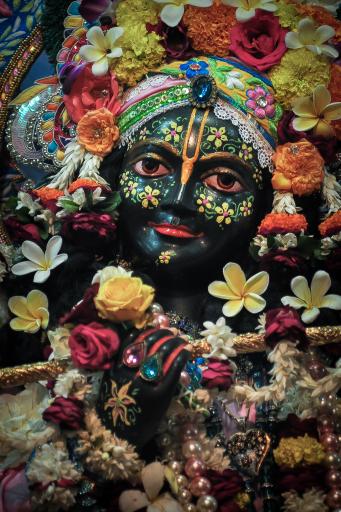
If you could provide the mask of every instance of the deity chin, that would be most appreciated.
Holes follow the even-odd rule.
[[[136,266],[144,269],[159,280],[186,281],[195,279],[208,280],[217,275],[227,261],[243,261],[247,257],[249,242],[256,233],[257,226],[268,206],[264,176],[259,164],[258,155],[252,145],[244,142],[237,128],[228,120],[217,119],[211,110],[204,119],[201,111],[193,117],[193,108],[189,106],[163,113],[145,124],[134,136],[124,158],[120,174],[115,180],[122,197],[120,209],[120,234],[126,257],[134,260]],[[184,177],[184,159],[194,154],[198,156],[188,174]]]

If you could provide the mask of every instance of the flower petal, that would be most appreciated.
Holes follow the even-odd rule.
[[[293,102],[293,106],[292,111],[298,116],[306,118],[315,118],[316,114],[313,101],[311,97],[307,96],[306,97],[302,97],[296,98]]]
[[[35,289],[35,290],[30,291],[27,296],[27,308],[29,312],[30,312],[32,316],[39,308],[48,308],[48,299],[45,293]],[[23,315],[19,315],[17,316],[21,316]]]
[[[93,64],[92,67],[92,73],[96,76],[102,76],[106,74],[108,70],[109,66],[108,59],[106,55],[98,61]]]
[[[336,120],[341,118],[341,102],[333,102],[335,103],[331,103],[323,110],[323,115],[326,120],[331,121]]]
[[[52,262],[60,251],[62,244],[62,237],[57,235],[58,236],[53,236],[48,242],[46,247],[45,256],[45,260],[49,262]]]
[[[180,503],[173,498],[170,494],[166,493],[158,497],[153,504],[148,506],[147,512],[183,512],[184,509],[181,507]]]
[[[338,57],[339,55],[339,53],[337,49],[329,45],[327,45],[323,44],[318,47],[320,49],[322,54],[334,59]]]
[[[32,320],[32,316],[29,311],[27,305],[27,301],[25,297],[21,296],[12,296],[8,301],[8,306],[11,312],[17,316],[24,319],[28,320]]]
[[[117,47],[113,49],[112,50],[108,55],[107,53],[107,58],[118,58],[122,56],[123,55],[123,51],[122,48],[118,47]]]
[[[269,284],[269,275],[266,271],[261,271],[248,279],[244,287],[244,292],[247,293],[263,294],[267,289]]]
[[[248,293],[245,297],[244,302],[244,306],[246,310],[253,314],[259,313],[259,312],[263,310],[266,305],[266,302],[264,298],[259,295],[255,293]]]
[[[246,281],[245,275],[239,264],[233,262],[229,262],[224,266],[223,270],[223,274],[228,286],[232,292],[235,296],[240,297],[244,288]]]
[[[230,300],[231,299],[237,299],[235,298],[240,296],[236,296],[225,282],[219,281],[213,281],[208,287],[208,293],[213,296],[220,299]]]
[[[61,253],[63,254],[59,254],[52,262],[50,269],[54,269],[55,268],[64,262],[68,259],[68,255],[65,253]]]
[[[335,29],[328,25],[320,25],[315,31],[315,35],[314,40],[315,38],[315,44],[320,45],[324,43],[330,39],[335,36]]]
[[[309,309],[305,309],[301,316],[302,321],[307,324],[311,323],[319,316],[320,312],[319,308],[313,307]]]
[[[314,89],[313,94],[313,101],[315,110],[317,115],[319,115],[331,101],[331,97],[330,93],[327,88],[323,85],[319,85]]]
[[[170,27],[174,27],[178,25],[182,18],[184,13],[184,6],[182,5],[177,6],[175,5],[170,4],[165,6],[162,10],[160,14],[160,17],[163,22]]]
[[[245,22],[249,20],[254,17],[256,13],[255,9],[251,9],[247,10],[241,7],[238,7],[236,11],[236,17],[237,21],[241,22]]]
[[[328,273],[324,271],[317,271],[314,275],[311,284],[311,300],[313,305],[319,307],[323,296],[327,293],[331,285],[331,281],[330,277]]]
[[[311,129],[315,127],[318,123],[318,118],[297,117],[295,117],[292,123],[293,127],[296,131],[306,131]]]
[[[40,329],[40,323],[36,321],[32,321],[26,320],[22,318],[15,318],[10,321],[10,326],[13,330],[26,332],[34,334],[35,333]]]
[[[222,3],[229,6],[235,7],[239,7],[240,5],[240,0],[222,0]]]
[[[305,302],[300,299],[296,297],[290,296],[285,296],[281,298],[281,300],[282,304],[286,306],[290,306],[296,309],[299,309],[305,306],[306,305]]]
[[[124,28],[122,27],[113,27],[107,31],[105,36],[107,43],[107,48],[113,49],[115,46],[115,42],[122,36],[124,32]]]
[[[187,4],[199,7],[209,7],[213,4],[213,0],[188,0],[187,3]]]
[[[34,263],[30,261],[23,261],[12,266],[11,271],[13,274],[18,275],[25,275],[29,273],[37,271],[41,267],[35,263]]]
[[[105,55],[104,51],[94,47],[90,45],[85,45],[80,48],[79,52],[78,52],[80,57],[87,62],[95,62],[101,59]]]
[[[158,495],[164,484],[164,468],[160,462],[154,462],[149,464],[142,469],[141,475],[141,479],[145,490],[149,500],[153,502]]]
[[[335,310],[340,310],[341,308],[341,296],[336,294],[328,294],[321,299],[320,306],[322,308],[327,308]]]
[[[39,320],[42,328],[45,329],[47,328],[49,321],[49,313],[47,309],[45,308],[40,308],[37,310],[38,318]]]
[[[292,279],[290,286],[294,294],[306,304],[310,304],[311,302],[311,293],[308,284],[307,279],[303,276],[296,276],[296,277]]]
[[[119,500],[119,507],[121,511],[128,512],[134,512],[148,506],[149,504],[146,494],[138,490],[128,490],[130,491],[125,491],[120,495]]]
[[[319,120],[313,131],[314,135],[319,136],[325,138],[329,138],[333,136],[334,134],[334,130],[332,126],[330,125],[328,121],[320,120]]]
[[[40,265],[44,264],[45,260],[45,256],[41,248],[35,243],[31,241],[25,240],[27,241],[24,241],[21,247],[22,254],[30,261]]]
[[[270,12],[274,12],[279,8],[273,3],[265,3],[267,4],[262,3],[262,6],[261,4],[260,9],[265,10]]]
[[[285,37],[285,43],[288,49],[297,49],[302,48],[303,45],[302,44],[299,39],[298,33],[296,32],[288,32]]]
[[[315,35],[315,21],[310,18],[303,18],[299,23],[297,29],[298,27],[299,38],[303,45],[305,45],[309,44],[314,41]]]
[[[50,274],[50,270],[44,270],[40,271],[37,271],[34,276],[33,281],[35,283],[42,283],[46,281],[49,278]]]
[[[237,315],[242,309],[244,305],[244,299],[237,299],[233,300],[230,300],[224,304],[224,305],[222,309],[223,314],[227,317],[233,317]]]
[[[97,26],[92,26],[88,31],[86,35],[87,39],[94,47],[98,49],[105,50],[107,49],[106,42],[106,37],[101,28]]]

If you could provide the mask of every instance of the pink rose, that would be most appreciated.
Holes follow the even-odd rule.
[[[207,369],[203,371],[202,375],[203,381],[203,385],[208,388],[218,387],[225,390],[229,388],[232,383],[233,371],[229,363],[219,359],[213,358],[209,360]]]
[[[57,397],[53,402],[43,413],[43,419],[59,425],[62,428],[73,430],[79,430],[83,423],[84,412],[83,407],[83,402],[75,398],[69,397],[70,398]]]

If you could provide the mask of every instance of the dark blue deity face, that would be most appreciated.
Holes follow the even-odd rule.
[[[217,119],[212,111],[195,109],[189,106],[160,115],[147,123],[133,137],[126,153],[117,184],[122,196],[122,204],[120,210],[120,223],[124,245],[131,255],[144,265],[166,276],[171,275],[175,278],[204,271],[206,276],[226,262],[240,259],[241,254],[247,254],[249,243],[265,210],[266,204],[263,188],[263,174],[260,168],[256,152],[251,145],[243,141],[236,126],[227,120]]]

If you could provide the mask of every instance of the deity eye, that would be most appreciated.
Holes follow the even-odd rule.
[[[224,168],[216,168],[203,178],[203,183],[207,186],[217,191],[222,192],[234,194],[234,193],[243,192],[245,188],[238,178],[235,175],[232,170]]]
[[[155,158],[150,157],[146,157],[138,161],[133,165],[133,169],[140,175],[142,176],[161,177],[166,175],[170,173],[170,171],[165,165]]]

